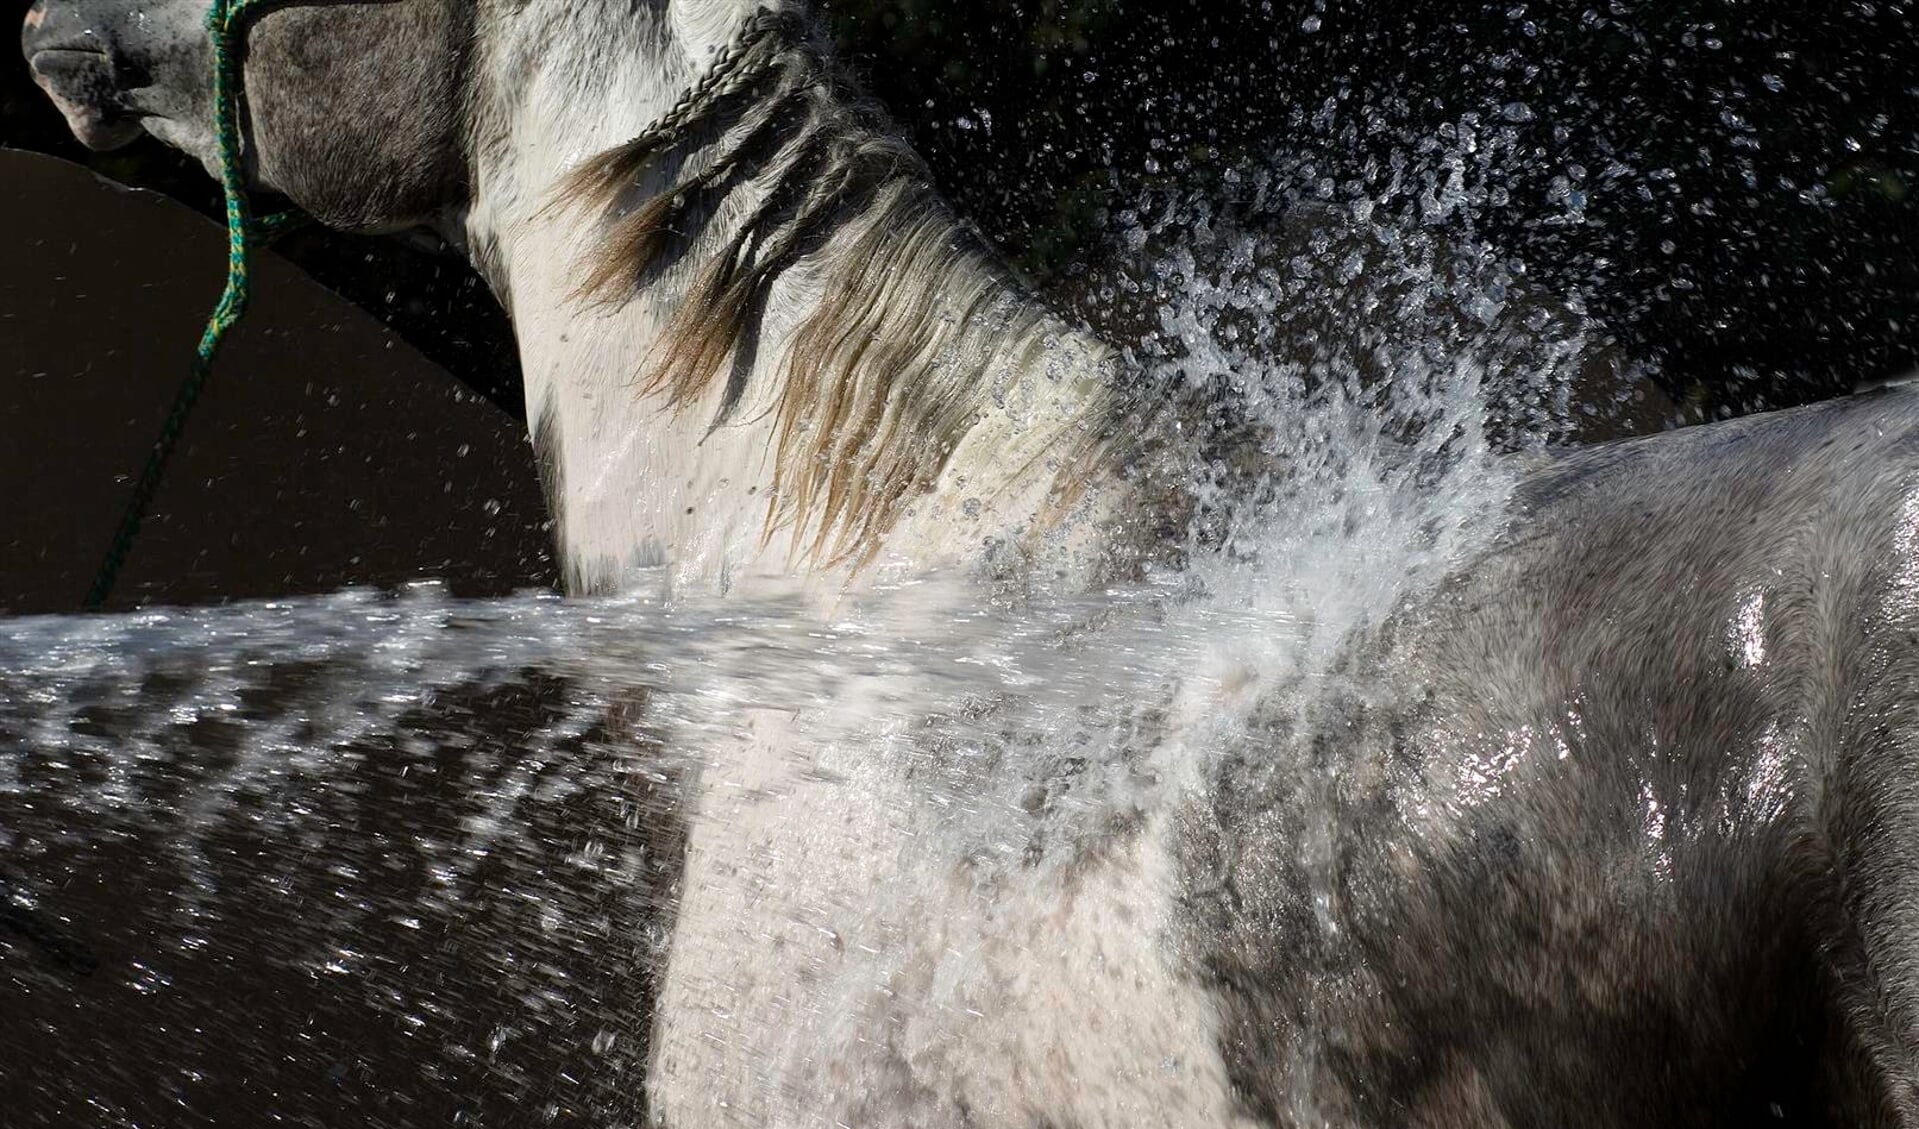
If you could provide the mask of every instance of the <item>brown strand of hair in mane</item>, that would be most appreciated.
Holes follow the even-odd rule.
[[[728,150],[687,184],[654,195],[613,217],[601,249],[589,258],[585,274],[574,295],[580,300],[617,304],[629,296],[639,273],[660,260],[675,237],[684,235],[679,226],[710,212],[757,160],[764,160],[787,144],[780,132],[794,127],[798,100],[787,93],[772,100],[755,118],[749,120]],[[658,153],[650,138],[642,138],[617,151],[621,159],[597,158],[578,169],[561,185],[550,207],[619,196],[629,191],[637,169]]]
[[[698,401],[712,377],[741,346],[749,325],[748,311],[768,292],[774,279],[796,259],[798,226],[817,227],[797,212],[806,202],[795,182],[819,176],[828,158],[826,141],[810,135],[797,142],[779,183],[690,287],[651,358],[652,372],[640,385],[642,393],[662,395],[676,411]]]

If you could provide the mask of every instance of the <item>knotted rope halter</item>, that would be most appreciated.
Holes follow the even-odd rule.
[[[264,8],[296,0],[213,0],[205,22],[211,43],[213,75],[212,90],[215,159],[223,197],[228,243],[228,260],[225,287],[203,330],[187,379],[179,389],[126,503],[106,555],[82,604],[87,611],[103,608],[129,555],[189,417],[211,377],[214,363],[226,336],[246,312],[250,299],[250,259],[252,249],[307,221],[293,211],[258,219],[252,216],[245,187],[240,119],[243,112],[243,56],[247,23]],[[755,80],[767,63],[762,53],[758,65],[746,65],[756,57],[750,49],[765,37],[790,34],[798,18],[790,12],[761,9],[716,54],[705,73],[668,112],[634,140],[663,145],[678,139],[711,105]]]

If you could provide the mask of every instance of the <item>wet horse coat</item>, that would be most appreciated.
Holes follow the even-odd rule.
[[[914,781],[871,748],[835,745],[812,719],[750,712],[661,836],[686,848],[646,1093],[653,1118],[669,1125],[1589,1125],[1918,1122],[1912,736],[1918,396],[1891,393],[1570,455],[1525,483],[1495,542],[1438,592],[1349,644],[1343,688],[1327,693],[1259,682],[1238,751],[1183,780],[1174,737],[1141,738],[1142,789],[1036,866],[987,872],[923,849]],[[1128,574],[1181,525],[1183,457],[1159,407],[1117,395],[1109,351],[1040,310],[927,189],[923,172],[788,17],[774,22],[743,82],[700,105],[695,128],[641,147],[761,9],[746,0],[541,4],[407,0],[399,4],[293,6],[262,19],[249,44],[250,168],[322,219],[357,230],[430,224],[467,249],[513,314],[573,590],[617,590],[640,564],[666,564],[679,590],[763,590],[792,579],[831,596],[855,578],[938,567],[1071,585]],[[36,73],[90,143],[123,141],[130,122],[207,159],[201,1],[40,0],[24,34]],[[1160,707],[1177,722],[1220,705],[1174,692]],[[857,803],[812,782],[865,767]]]
[[[1310,787],[1271,766],[1296,762],[1255,744],[1215,780],[1214,799],[1186,837],[1188,907],[1222,1002],[1233,1077],[1254,1108],[1283,1124],[1304,1087],[1335,1124],[1911,1124],[1915,1116],[1915,820],[1915,583],[1919,583],[1919,396],[1893,391],[1578,452],[1528,478],[1494,545],[1354,659],[1354,685],[1399,687],[1385,702],[1338,695],[1290,718],[1280,697],[1270,715],[1277,749],[1316,748],[1332,779]],[[1330,834],[1323,875],[1275,845],[1319,826]],[[1314,890],[1330,898],[1332,930],[1306,898]]]

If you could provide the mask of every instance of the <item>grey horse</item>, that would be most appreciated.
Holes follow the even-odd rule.
[[[1351,684],[1398,687],[1388,700],[1332,692],[1296,710],[1278,693],[1257,710],[1248,741],[1176,806],[1131,823],[1044,896],[1002,902],[972,959],[992,965],[993,1029],[877,1011],[889,1039],[853,1039],[782,1004],[851,946],[793,971],[790,936],[758,950],[711,923],[758,912],[769,937],[803,905],[882,897],[883,872],[827,869],[827,850],[794,820],[742,828],[743,810],[691,803],[684,887],[647,1086],[652,1118],[665,1124],[1460,1126],[1919,1125],[1919,771],[1914,748],[1919,606],[1919,395],[1894,389],[1802,410],[1580,451],[1528,472],[1488,547],[1342,658]],[[680,590],[757,591],[792,582],[829,600],[890,570],[957,569],[1089,585],[1151,563],[1185,515],[1183,453],[1163,410],[1117,392],[1112,351],[1047,314],[942,204],[911,153],[833,67],[799,6],[758,0],[399,0],[286,4],[259,19],[247,40],[247,171],[328,224],[367,232],[428,225],[465,250],[512,314],[571,591],[619,591],[644,566],[665,565]],[[113,146],[143,130],[210,163],[208,0],[37,0],[23,38],[35,75],[88,144]],[[927,932],[972,905],[915,891]],[[939,941],[916,948],[928,985],[941,981]],[[769,719],[742,750],[797,740]]]

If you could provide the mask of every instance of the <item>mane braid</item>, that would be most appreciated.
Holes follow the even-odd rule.
[[[723,379],[714,426],[724,422],[744,395],[766,302],[782,274],[809,256],[828,255],[822,303],[793,333],[779,369],[773,423],[774,476],[763,537],[793,528],[795,552],[826,563],[865,562],[915,499],[935,486],[953,451],[990,401],[994,376],[1033,360],[1044,319],[1041,309],[934,192],[924,167],[874,104],[857,93],[824,54],[779,20],[743,40],[725,81],[695,100],[702,110],[588,161],[564,182],[557,203],[603,212],[604,239],[587,261],[580,299],[622,306],[672,258],[698,246],[713,259],[690,283],[635,385],[677,412],[705,401]],[[715,246],[710,226],[728,195],[750,185],[761,194],[731,234]],[[673,156],[683,161],[674,184],[633,201],[646,176]],[[1099,441],[1081,436],[1061,445],[1060,460],[1084,459]]]

